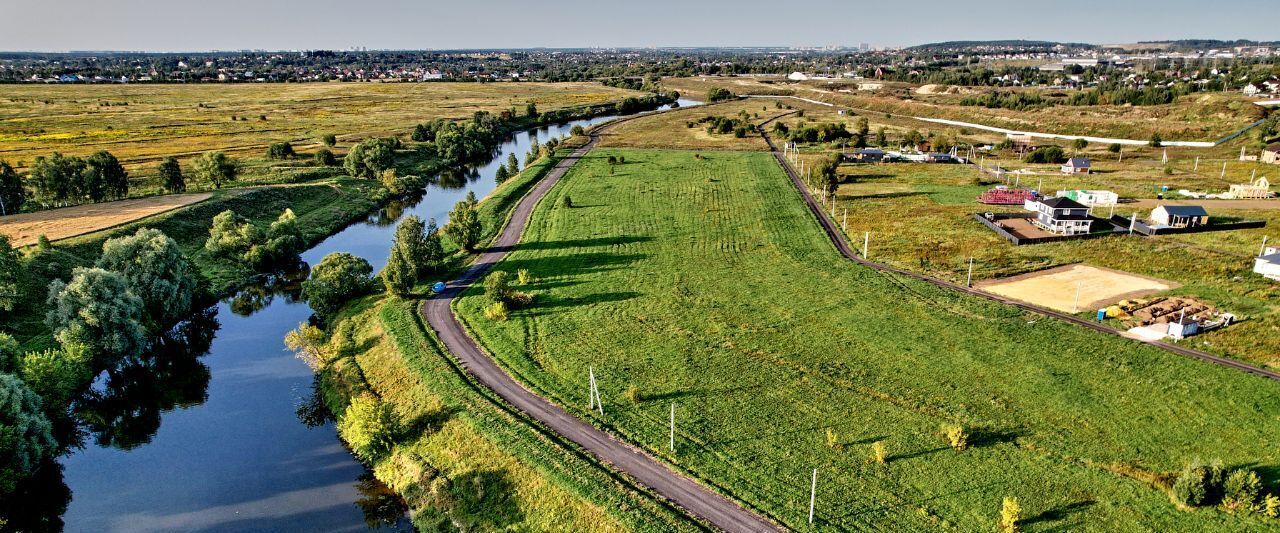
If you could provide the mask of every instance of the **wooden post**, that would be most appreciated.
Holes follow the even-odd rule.
[[[974,259],[971,255],[969,262],[968,273],[967,277],[966,286],[972,288],[972,278]]]
[[[1267,236],[1264,235],[1262,240],[1262,244],[1260,248],[1259,254],[1259,258],[1265,254],[1266,245],[1267,241]]]
[[[811,493],[809,513],[809,524],[812,525],[814,520],[814,516],[816,499],[816,488],[817,468],[813,469],[811,487]]]
[[[867,231],[864,236],[863,258],[866,259],[868,258],[869,240],[869,231]]]
[[[1227,165],[1226,161],[1223,164],[1222,170],[1220,174],[1220,179],[1225,177],[1225,172]]]
[[[1195,162],[1193,168],[1193,172],[1199,171],[1198,170],[1198,165],[1200,157],[1196,155]]]
[[[674,402],[671,404],[670,417],[669,447],[671,452],[675,452],[674,443],[674,426],[675,410],[675,406]]]
[[[595,390],[595,381],[593,368],[589,366],[589,409],[595,409],[595,397],[596,399]]]
[[[1073,305],[1073,313],[1078,313],[1079,299],[1081,290],[1082,282],[1077,282],[1074,304]]]
[[[846,207],[843,211],[842,229],[846,234],[847,232],[847,209]]]
[[[1123,161],[1123,146],[1121,146],[1121,148],[1119,152],[1119,156],[1118,161],[1121,162]]]

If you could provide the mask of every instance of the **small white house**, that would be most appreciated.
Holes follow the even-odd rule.
[[[1055,196],[1068,198],[1088,207],[1110,206],[1118,204],[1118,194],[1114,192],[1105,190],[1058,190]]]
[[[1033,199],[1024,201],[1024,208],[1036,213],[1033,223],[1046,231],[1058,235],[1077,235],[1090,233],[1092,219],[1089,215],[1089,208],[1071,199],[1060,197]]]
[[[1253,272],[1273,280],[1280,281],[1280,249],[1273,247],[1267,247],[1262,255],[1256,257]]]
[[[1160,205],[1152,211],[1150,219],[1155,225],[1174,228],[1200,227],[1209,224],[1209,216],[1203,207],[1192,205]]]
[[[1065,174],[1071,174],[1080,173],[1089,174],[1091,170],[1091,163],[1088,158],[1080,157],[1074,157],[1069,159],[1066,163],[1061,166],[1061,172]]]

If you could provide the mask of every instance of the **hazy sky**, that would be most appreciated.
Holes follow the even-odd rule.
[[[1073,0],[1054,2],[1035,0],[927,0],[862,2],[829,0],[775,1],[638,0],[623,2],[575,0],[302,0],[0,0],[0,50],[122,50],[183,51],[253,49],[343,49],[361,46],[374,49],[661,46],[811,46],[871,44],[875,46],[900,46],[947,40],[1028,39],[1108,43],[1181,38],[1280,40],[1275,0],[1240,0],[1222,3],[1202,0],[1128,1]]]

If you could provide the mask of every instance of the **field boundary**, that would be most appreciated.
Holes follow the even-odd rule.
[[[1104,333],[1155,346],[1175,354],[1200,360],[1241,371],[1275,381],[1280,382],[1280,373],[1228,358],[1162,341],[1140,340],[1124,335],[1122,331],[1072,315],[997,295],[889,265],[865,259],[849,245],[847,239],[806,188],[800,176],[776,147],[764,128],[768,121],[757,126],[758,132],[764,136],[779,164],[788,176],[838,253],[859,264],[886,273],[895,274],[966,294],[1015,307],[1037,314],[1058,319]]]

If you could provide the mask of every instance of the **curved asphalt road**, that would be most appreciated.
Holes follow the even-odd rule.
[[[849,245],[836,224],[827,214],[810,193],[800,177],[776,146],[766,132],[764,126],[779,116],[757,126],[776,158],[802,196],[838,251],[847,258],[874,269],[907,277],[942,287],[1016,307],[1032,312],[1062,320],[1098,331],[1153,345],[1173,353],[1202,360],[1249,373],[1280,382],[1280,373],[1261,368],[1238,361],[1163,341],[1143,341],[1122,335],[1121,331],[1073,315],[1010,299],[947,281],[864,259]]]
[[[466,332],[453,314],[450,305],[454,298],[479,279],[515,247],[536,204],[565,173],[594,147],[598,133],[606,125],[592,132],[588,143],[557,164],[516,206],[507,225],[496,240],[459,279],[449,283],[446,290],[423,303],[421,312],[445,346],[470,374],[505,400],[549,428],[688,512],[723,530],[734,532],[754,532],[779,531],[779,527],[722,495],[669,468],[648,454],[571,415],[562,408],[522,387],[491,359]],[[613,125],[629,119],[623,119],[609,124]]]

